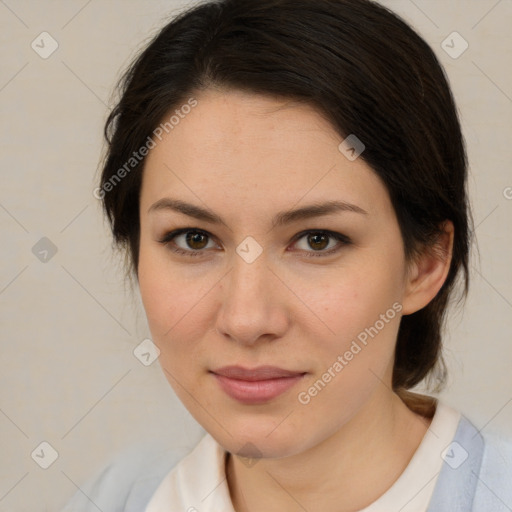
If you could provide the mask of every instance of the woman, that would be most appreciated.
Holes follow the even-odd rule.
[[[106,123],[109,146],[97,195],[101,198],[117,244],[124,248],[138,285],[162,369],[174,391],[207,433],[190,455],[136,453],[110,466],[74,498],[65,510],[182,511],[427,511],[511,510],[512,444],[482,435],[462,414],[434,398],[408,391],[426,379],[441,389],[445,373],[441,352],[443,320],[459,280],[467,294],[471,220],[466,189],[467,165],[461,130],[449,85],[432,50],[410,27],[384,7],[365,0],[224,0],[195,6],[166,25],[130,67],[122,83],[121,98]]]

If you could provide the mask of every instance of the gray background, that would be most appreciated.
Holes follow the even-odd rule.
[[[157,362],[145,367],[132,352],[150,334],[136,293],[132,297],[111,247],[109,233],[101,215],[99,202],[93,197],[102,145],[102,131],[115,81],[124,67],[155,31],[186,3],[177,1],[107,0],[40,1],[0,0],[0,104],[2,132],[0,207],[1,246],[0,287],[1,363],[0,384],[0,512],[58,510],[85,480],[120,451],[136,443],[158,439],[170,445],[190,450],[203,433],[174,395]],[[382,2],[406,18],[430,43],[445,66],[459,106],[471,164],[470,187],[481,258],[473,258],[471,291],[464,313],[452,313],[445,351],[451,378],[441,398],[467,416],[482,432],[498,431],[512,436],[512,341],[512,277],[509,266],[512,260],[512,188],[511,159],[512,85],[510,64],[512,4],[510,0],[451,1],[391,0]],[[443,50],[442,42],[455,30],[470,44],[464,53],[455,59]],[[45,60],[30,45],[45,30],[60,46]],[[52,452],[39,443],[48,442],[59,456],[47,470],[39,467]],[[460,40],[447,39],[453,52],[461,49]]]

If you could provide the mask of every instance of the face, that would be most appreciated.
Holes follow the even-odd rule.
[[[346,425],[382,389],[390,388],[394,352],[405,288],[406,264],[399,226],[385,186],[361,158],[351,161],[337,148],[343,139],[312,106],[234,91],[206,90],[194,96],[198,104],[151,149],[145,164],[140,202],[140,248],[138,274],[140,290],[153,340],[160,350],[160,364],[171,386],[196,420],[228,450],[235,453],[254,450],[266,457],[281,457],[299,453],[317,445]],[[229,365],[243,368],[238,373],[221,370]],[[279,369],[248,372],[267,365]]]

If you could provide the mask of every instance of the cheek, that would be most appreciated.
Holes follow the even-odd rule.
[[[193,383],[189,382],[189,377],[194,374],[193,362],[201,360],[196,352],[197,344],[193,342],[196,338],[191,323],[187,321],[194,311],[188,303],[190,299],[190,292],[179,282],[174,279],[165,278],[159,273],[156,265],[152,265],[139,274],[139,285],[152,340],[160,351],[159,364],[165,377],[179,398],[186,404],[187,396],[182,394],[182,386],[193,390]]]
[[[323,323],[325,331],[334,334],[355,335],[361,330],[373,324],[396,302],[400,302],[401,296],[401,288],[399,276],[399,272],[389,267],[387,271],[376,268],[374,264],[357,268],[347,269],[311,280],[306,277],[296,282],[294,289],[311,312]]]
[[[211,326],[211,314],[208,309],[208,294],[215,282],[213,277],[203,270],[201,276],[196,276],[189,270],[184,274],[176,264],[171,265],[169,260],[161,250],[144,247],[142,243],[139,258],[139,287],[141,296],[153,341],[161,352],[161,363],[170,369],[175,368],[177,372],[182,367],[193,364],[200,349],[200,339]]]
[[[337,380],[353,383],[376,378],[367,374],[370,367],[378,376],[383,373],[393,354],[400,320],[401,302],[401,260],[391,253],[389,258],[383,258],[378,263],[374,258],[358,259],[357,264],[351,265],[312,280],[306,276],[297,282],[297,294],[308,307],[307,316],[312,319],[309,325],[311,338],[319,341],[309,348],[314,351],[317,360],[316,373],[324,374],[337,360],[338,356],[342,356],[343,372],[346,378]],[[304,325],[304,318],[299,321]]]
[[[174,311],[171,307],[168,280],[163,274],[158,260],[155,260],[151,250],[146,248],[141,239],[141,246],[139,256],[138,281],[141,297],[152,334],[157,339],[161,337],[164,331],[164,319],[168,318],[167,311]],[[167,329],[173,324],[168,323]]]
[[[165,350],[166,340],[174,336],[174,333],[184,326],[187,311],[191,309],[190,303],[195,300],[191,285],[185,281],[175,269],[171,269],[158,251],[146,246],[141,242],[138,277],[139,287],[149,326],[155,342],[161,350]]]
[[[309,344],[313,360],[312,374],[298,390],[297,400],[301,405],[303,414],[329,417],[326,428],[336,428],[341,423],[347,421],[356,409],[367,400],[375,388],[388,380],[387,374],[393,361],[394,351],[401,315],[400,297],[393,280],[386,279],[380,274],[375,275],[365,272],[340,279],[336,286],[331,285],[324,294],[318,293],[310,297],[311,303],[316,303],[315,311],[323,322],[317,322],[316,332],[311,332],[309,338],[318,342]]]

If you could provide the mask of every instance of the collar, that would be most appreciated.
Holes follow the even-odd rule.
[[[147,506],[144,512],[168,512],[170,506],[176,510],[210,512],[235,512],[230,498],[225,471],[226,452],[210,434],[206,434],[194,449],[164,476],[154,477],[152,488],[157,491],[146,497]],[[461,415],[452,441],[440,454],[443,460],[428,507],[427,512],[466,512],[471,510],[476,490],[484,449],[484,440],[480,433],[466,417]],[[140,499],[138,509],[128,507],[124,510],[142,510]],[[145,475],[146,484],[149,475]]]

